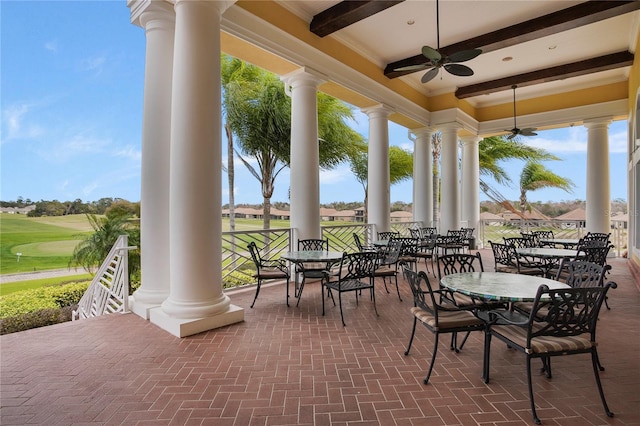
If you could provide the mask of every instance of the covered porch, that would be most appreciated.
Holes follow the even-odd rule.
[[[402,303],[394,292],[386,294],[382,285],[377,285],[378,318],[364,296],[357,307],[351,294],[345,300],[347,327],[341,325],[338,308],[332,308],[322,317],[319,287],[310,282],[299,307],[286,308],[284,284],[264,286],[254,309],[248,309],[253,297],[253,288],[227,293],[233,304],[246,308],[244,322],[184,338],[175,337],[135,314],[116,314],[1,336],[1,424],[6,425],[42,424],[55,425],[83,424],[168,425],[341,425],[532,424],[527,392],[524,356],[495,341],[492,345],[492,379],[490,385],[482,382],[482,333],[474,333],[458,355],[447,348],[448,336],[443,336],[430,384],[422,385],[433,346],[433,335],[419,327],[410,356],[404,355],[411,328],[409,284],[401,280]],[[638,363],[640,322],[638,276],[633,277],[626,259],[613,258],[611,279],[620,286],[609,294],[610,310],[602,309],[598,326],[599,356],[606,370],[600,373],[608,403],[616,417],[607,419],[600,402],[588,355],[554,358],[553,379],[546,379],[542,373],[534,372],[534,390],[542,424],[634,425],[640,423],[640,369]],[[491,250],[481,250],[486,270],[492,270]]]
[[[439,3],[431,1],[356,2],[324,1],[127,1],[133,23],[144,29],[147,42],[142,147],[141,225],[142,287],[133,295],[132,311],[179,337],[242,321],[244,313],[221,289],[221,159],[220,55],[223,51],[281,75],[292,104],[291,131],[291,217],[292,239],[320,237],[317,92],[325,92],[358,107],[368,116],[368,219],[375,232],[390,230],[389,169],[389,120],[406,127],[414,143],[414,222],[433,223],[431,134],[442,132],[441,173],[440,232],[459,228],[462,222],[475,229],[479,220],[479,168],[478,145],[481,138],[515,130],[515,103],[511,98],[511,86],[519,86],[519,127],[553,128],[583,124],[588,129],[587,188],[587,231],[606,232],[609,228],[609,122],[626,118],[629,123],[629,211],[637,210],[640,155],[638,146],[640,63],[634,52],[639,38],[639,2],[557,2],[540,0],[532,2],[471,2],[443,0],[440,14],[435,13]],[[423,64],[422,45],[437,46],[432,25],[441,16],[449,45],[441,48],[446,57],[457,50],[481,48],[484,53],[468,63],[476,73],[469,77],[453,76],[440,69],[440,76],[423,85],[419,74],[404,67]],[[637,264],[640,244],[638,215],[630,225],[629,257]]]

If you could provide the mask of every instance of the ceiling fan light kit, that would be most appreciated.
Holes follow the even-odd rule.
[[[443,68],[452,75],[461,76],[472,76],[474,73],[472,69],[465,65],[461,65],[460,62],[465,62],[475,58],[483,52],[479,49],[473,49],[456,52],[449,55],[443,55],[440,50],[439,13],[439,0],[436,0],[436,17],[437,39],[437,48],[435,49],[429,46],[423,46],[422,51],[422,55],[428,60],[422,64],[412,65],[395,69],[395,71],[415,71],[430,68],[423,76],[420,81],[424,84],[428,82],[437,76],[441,68]]]
[[[528,128],[520,129],[517,127],[516,120],[517,115],[516,114],[516,105],[515,90],[517,87],[517,85],[513,85],[511,88],[513,89],[513,107],[514,127],[509,130],[504,130],[511,133],[507,138],[509,141],[519,135],[526,136],[537,136],[537,133],[535,133],[536,128]]]

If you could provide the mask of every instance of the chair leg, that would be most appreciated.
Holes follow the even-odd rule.
[[[385,289],[388,295],[390,293],[387,287],[386,279],[387,278],[383,276],[382,279],[383,277],[383,281]]]
[[[298,301],[297,299],[296,307],[298,307],[304,287],[306,279],[303,274],[302,282],[301,280],[300,286],[298,290],[297,297]]]
[[[533,391],[531,372],[531,358],[527,355],[527,372],[528,388],[529,394],[532,413],[535,424],[541,424],[541,422],[537,415],[535,408],[534,396]]]
[[[470,334],[470,331],[467,331],[464,338],[463,338],[462,342],[459,347],[457,351],[458,352],[463,349],[463,347],[467,340]]]
[[[258,279],[258,281],[255,295],[252,303],[250,307],[251,308],[253,308],[256,301],[259,293],[260,291],[261,284],[261,280]],[[288,300],[287,301],[288,303]]]
[[[438,346],[439,340],[439,334],[435,332],[435,336],[434,340],[435,340],[433,352],[432,356],[431,361],[427,375],[423,381],[424,385],[428,384],[430,376],[432,372],[434,365],[437,353]]]
[[[286,291],[286,303],[287,307],[291,306],[289,304],[290,293],[289,292],[290,278],[287,278]]]
[[[489,383],[490,356],[491,340],[491,334],[489,331],[485,331],[484,345],[483,364],[483,376],[482,378],[485,384]]]
[[[343,326],[344,328],[346,325],[346,324],[344,320],[343,313],[342,304],[342,300],[341,296],[342,292],[340,292],[338,293],[339,297],[339,303],[341,318]],[[357,295],[357,292],[356,293]]]
[[[594,348],[592,354],[592,361],[594,373],[598,389],[605,412],[608,417],[613,417],[614,413],[610,411],[606,402],[598,370],[599,370],[599,358],[596,350]]]
[[[395,284],[398,296],[400,301],[402,302],[402,299],[399,291],[399,287],[398,283],[397,274],[393,277],[395,277]]]
[[[417,322],[417,318],[414,317],[413,327],[408,345],[407,344],[407,348],[404,354],[405,354],[406,357],[409,353],[412,345],[413,340],[415,335]]]

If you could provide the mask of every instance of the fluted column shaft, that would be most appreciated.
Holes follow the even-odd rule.
[[[412,131],[415,137],[414,144],[413,185],[413,221],[422,222],[426,227],[431,226],[433,221],[433,175],[431,129],[423,128]]]
[[[586,230],[592,232],[610,233],[610,179],[608,129],[611,119],[607,118],[593,120],[585,121],[584,124],[588,131],[587,151],[586,212]]]
[[[140,16],[140,23],[145,30],[146,46],[142,133],[141,178],[141,247],[141,285],[132,298],[131,309],[137,314],[147,319],[149,309],[160,305],[169,296],[169,265],[170,253],[169,230],[169,208],[170,204],[169,185],[171,114],[172,69],[175,27],[175,13],[171,4],[164,2],[152,2]]]
[[[368,170],[368,209],[368,223],[372,224],[375,232],[390,231],[390,177],[389,154],[388,116],[391,111],[386,107],[382,105],[363,110],[369,118]]]
[[[456,123],[451,123],[440,127],[442,134],[441,163],[442,163],[442,174],[440,220],[439,232],[445,234],[449,230],[455,230],[460,228],[460,213],[458,159],[458,140],[457,133],[460,126]]]
[[[309,69],[301,69],[282,77],[286,89],[292,100],[291,125],[291,143],[290,152],[291,164],[290,193],[291,191],[290,207],[291,227],[293,231],[292,243],[295,248],[299,239],[321,238],[321,234],[319,208],[320,210],[319,183],[319,153],[318,130],[317,87],[322,81],[321,76]]]
[[[477,233],[480,215],[479,186],[479,144],[482,138],[475,136],[461,137],[462,144],[461,191],[461,220],[467,223],[467,227],[474,228],[474,233]]]

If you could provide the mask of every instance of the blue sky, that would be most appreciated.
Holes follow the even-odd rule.
[[[4,1],[0,2],[1,55],[0,98],[1,118],[0,147],[0,200],[14,200],[19,196],[33,200],[74,200],[93,201],[105,197],[118,197],[134,201],[140,200],[141,130],[145,43],[144,30],[131,24],[125,1]],[[540,190],[528,194],[530,201],[552,201],[585,199],[587,131],[582,125],[571,128],[540,132],[538,137],[524,138],[526,143],[547,149],[563,160],[545,164],[553,171],[572,180],[576,186],[572,194],[557,190]],[[360,201],[364,199],[363,189],[354,179],[346,164],[336,169],[321,172],[320,203],[339,201]],[[617,121],[610,126],[611,198],[626,198],[626,121]],[[236,167],[236,203],[261,203],[260,185],[238,161]],[[289,171],[285,168],[278,177],[272,202],[288,202]],[[390,122],[390,143],[412,150],[413,146],[405,129]],[[412,182],[408,181],[391,187],[391,201],[412,202]],[[367,138],[368,124],[365,114],[356,111],[355,129]],[[522,161],[503,164],[516,183]],[[518,199],[517,188],[497,187],[508,199]],[[227,202],[226,176],[223,176],[223,203]]]

